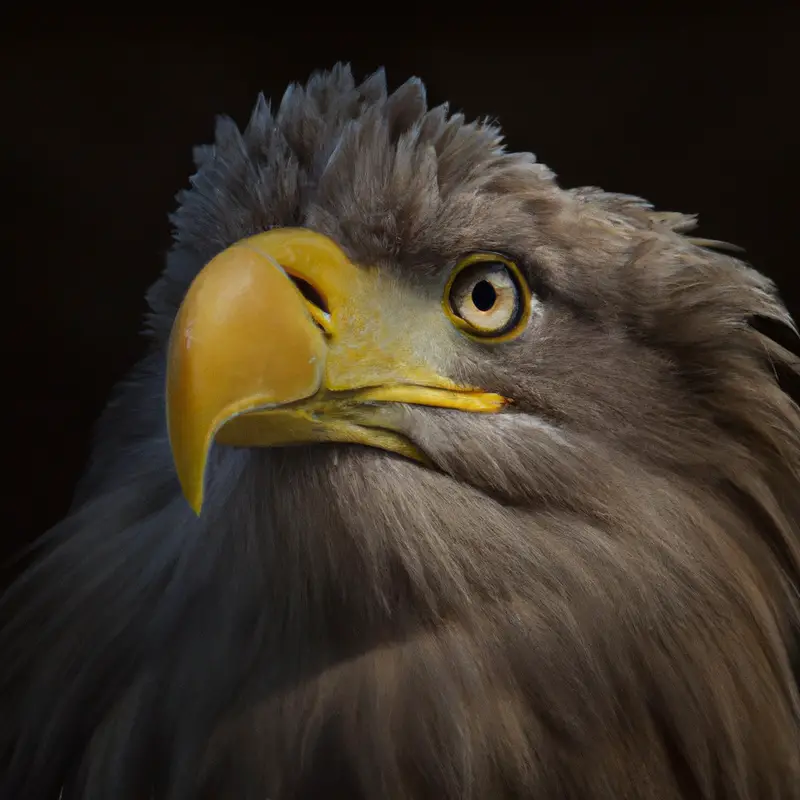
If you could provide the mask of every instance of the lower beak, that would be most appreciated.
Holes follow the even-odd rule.
[[[170,442],[178,477],[187,500],[198,515],[202,507],[207,458],[212,442],[242,446],[276,446],[326,441],[353,442],[396,452],[411,458],[422,458],[410,442],[398,433],[369,425],[365,410],[377,403],[411,403],[481,412],[499,411],[506,401],[501,396],[458,385],[444,376],[431,342],[450,333],[439,303],[421,297],[376,270],[355,266],[332,240],[306,229],[276,229],[239,242],[217,256],[202,269],[190,287],[176,317],[170,337],[167,376],[167,414]]]

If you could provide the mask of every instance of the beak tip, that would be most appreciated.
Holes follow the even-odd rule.
[[[195,480],[188,483],[181,482],[181,486],[184,497],[189,506],[198,518],[201,514],[202,508],[204,504],[204,491],[203,478],[201,477],[199,481]]]
[[[200,518],[204,501],[202,488],[194,490],[182,485],[181,488],[184,499],[195,515]]]

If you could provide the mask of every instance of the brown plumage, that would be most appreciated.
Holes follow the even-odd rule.
[[[69,516],[45,540],[47,552],[4,600],[15,616],[2,632],[0,753],[7,753],[3,798],[91,798],[337,798],[736,799],[800,798],[800,705],[792,663],[798,638],[797,590],[800,585],[800,414],[792,396],[797,368],[794,327],[768,280],[732,257],[685,237],[693,218],[653,211],[643,200],[592,189],[564,190],[530,154],[505,153],[498,128],[427,107],[422,83],[411,80],[388,97],[381,72],[356,87],[348,68],[339,67],[287,92],[275,116],[261,99],[244,133],[222,119],[214,147],[197,150],[198,171],[174,218],[176,236],[165,274],[150,293],[153,351],[113,400],[98,430],[95,457]],[[425,454],[428,465],[376,448],[339,443],[268,449],[218,446],[212,452],[203,512],[196,518],[179,492],[164,420],[165,355],[169,331],[191,281],[207,261],[241,238],[279,226],[302,226],[334,239],[352,261],[434,304],[446,273],[464,253],[496,250],[517,262],[536,300],[530,320],[519,337],[496,345],[458,335],[431,345],[446,377],[511,399],[500,414],[480,414],[402,403],[377,404],[373,412]]]

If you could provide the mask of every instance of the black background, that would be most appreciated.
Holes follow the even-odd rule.
[[[800,311],[800,286],[797,279],[798,105],[800,7],[766,2],[698,11],[665,4],[633,12],[604,4],[552,8],[450,5],[450,11],[384,4],[364,13],[337,7],[241,8],[221,3],[207,19],[196,8],[155,19],[133,16],[121,6],[115,18],[91,18],[74,10],[55,18],[46,8],[31,9],[26,20],[4,20],[0,44],[0,228],[3,282],[1,411],[3,468],[0,489],[0,562],[62,517],[87,456],[89,430],[111,388],[145,349],[140,332],[144,292],[158,275],[171,238],[167,215],[192,171],[191,147],[211,140],[215,114],[227,113],[243,124],[260,89],[277,102],[288,83],[341,60],[350,61],[359,78],[384,64],[393,87],[415,74],[426,80],[431,104],[446,100],[469,116],[490,115],[501,121],[511,148],[530,150],[557,172],[563,185],[588,184],[644,196],[661,208],[700,213],[700,234],[745,246],[748,260],[777,281],[793,313]]]

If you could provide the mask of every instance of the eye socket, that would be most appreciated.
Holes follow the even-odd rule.
[[[530,292],[516,265],[500,256],[488,253],[477,253],[463,259],[455,268],[445,289],[444,308],[452,322],[463,331],[476,337],[489,338],[495,341],[512,339],[523,330],[530,310]]]

